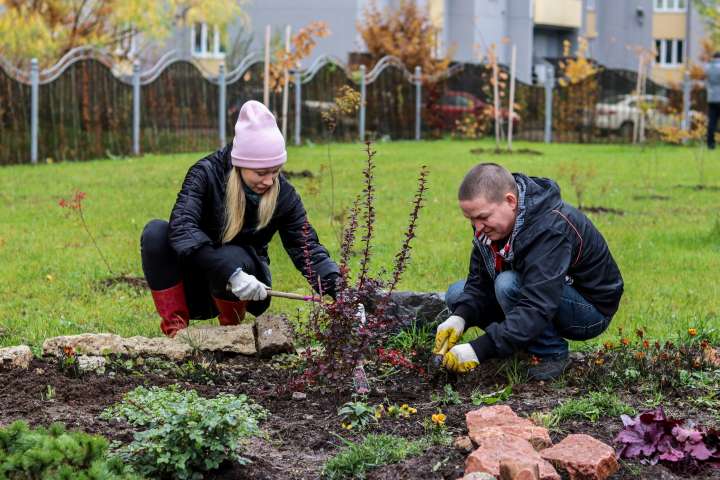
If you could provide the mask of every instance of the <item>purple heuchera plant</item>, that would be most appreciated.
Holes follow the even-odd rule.
[[[625,414],[621,416],[625,428],[615,437],[615,442],[621,444],[617,452],[619,457],[628,459],[639,458],[651,464],[655,464],[661,461],[673,464],[685,464],[689,466],[697,466],[703,462],[708,462],[714,466],[720,466],[720,456],[718,432],[714,430],[700,431],[683,427],[684,420],[670,419],[665,415],[664,408],[660,406],[656,409],[642,413],[633,419]]]

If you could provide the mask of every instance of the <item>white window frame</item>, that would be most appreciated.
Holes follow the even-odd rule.
[[[655,59],[656,65],[665,68],[677,68],[683,64],[684,58],[677,58],[684,56],[684,39],[655,39],[656,43],[655,47],[657,48],[657,42],[659,42],[658,57]],[[670,48],[670,63],[666,61],[668,48]],[[682,52],[682,54],[678,56],[678,51]]]
[[[201,58],[224,59],[226,54],[222,51],[220,29],[215,25],[212,29],[211,33],[206,22],[192,24],[190,40],[191,44],[191,52],[193,57]],[[199,25],[200,29],[200,49],[197,48],[196,41],[197,29]]]
[[[689,0],[653,0],[654,12],[671,12],[675,13],[682,12],[686,12],[688,7]]]

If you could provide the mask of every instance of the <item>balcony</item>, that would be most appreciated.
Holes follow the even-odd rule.
[[[582,24],[582,0],[535,0],[534,5],[533,18],[536,25],[541,25],[555,27],[579,29]]]

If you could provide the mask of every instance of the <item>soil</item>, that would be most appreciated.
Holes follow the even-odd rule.
[[[283,174],[287,179],[302,178],[314,178],[314,174],[309,170],[305,169],[306,170],[299,171],[283,170]]]
[[[213,361],[212,367],[191,377],[179,375],[180,369],[165,371],[136,371],[110,367],[104,375],[86,374],[79,378],[71,378],[60,372],[54,361],[34,360],[28,372],[0,371],[0,426],[21,418],[34,426],[60,421],[70,428],[104,435],[112,440],[131,441],[133,430],[127,425],[98,419],[98,415],[106,407],[120,400],[123,394],[138,386],[179,384],[184,388],[195,389],[203,396],[211,397],[223,392],[247,395],[272,413],[263,424],[268,438],[251,440],[243,452],[253,462],[247,465],[225,465],[205,478],[215,479],[319,479],[324,462],[342,447],[340,436],[349,440],[359,440],[365,433],[342,430],[337,413],[338,406],[351,399],[350,392],[316,387],[306,388],[306,399],[294,400],[286,386],[293,372],[266,360],[237,356]],[[461,377],[449,378],[445,373],[434,379],[411,372],[401,372],[380,380],[372,369],[367,368],[372,389],[367,400],[369,404],[408,404],[418,409],[411,419],[385,419],[369,428],[369,432],[395,434],[411,439],[417,439],[425,433],[421,421],[441,409],[447,416],[447,427],[454,437],[466,434],[464,414],[476,408],[469,400],[473,390],[479,388],[484,392],[495,391],[507,381],[496,362],[488,362],[487,366]],[[434,446],[418,457],[407,459],[399,464],[384,466],[370,472],[367,478],[377,480],[404,479],[456,479],[462,477],[466,454],[449,447]],[[549,411],[563,401],[587,393],[569,380],[563,384],[528,383],[516,385],[511,396],[505,403],[522,416],[529,416],[532,412]],[[618,418],[603,418],[599,422],[569,421],[560,425],[561,431],[550,434],[556,443],[570,433],[587,433],[611,445],[622,424]],[[671,479],[692,477],[673,474],[663,466],[650,466],[628,461],[612,479]],[[712,425],[713,418],[709,412],[690,410],[685,403],[691,391],[666,395],[664,403],[668,415],[690,417],[699,424]],[[437,398],[447,380],[464,399],[460,405],[440,405]],[[637,392],[629,390],[620,394],[623,400],[642,411],[643,396]],[[720,479],[720,470],[706,470],[691,478]]]
[[[681,185],[679,184],[674,186],[677,188],[682,188],[694,190],[699,191],[720,191],[720,186],[712,185],[699,184],[691,185]]]
[[[655,200],[664,201],[671,200],[671,197],[663,195],[651,194],[647,194],[649,195],[640,195],[632,196],[633,200]]]
[[[507,154],[512,155],[529,155],[538,156],[543,155],[543,152],[527,148],[524,148],[509,150],[505,148],[501,149],[487,148],[475,148],[470,151],[470,153],[478,155],[484,154],[499,155]]]
[[[105,279],[99,282],[99,285],[102,290],[110,288],[120,284],[124,284],[128,285],[133,288],[140,291],[144,291],[149,288],[147,282],[144,277],[140,277],[124,274],[118,276]]]
[[[587,213],[604,214],[613,214],[621,216],[625,214],[624,210],[601,206],[584,206],[580,208],[580,210]]]

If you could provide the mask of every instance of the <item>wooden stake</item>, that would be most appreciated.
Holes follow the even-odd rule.
[[[513,126],[514,112],[515,85],[516,55],[516,46],[514,43],[512,47],[511,62],[511,67],[510,90],[509,105],[508,112],[509,110],[508,125],[508,150],[512,151]]]
[[[282,116],[282,132],[283,138],[287,138],[287,120],[288,105],[289,83],[289,72],[286,67],[284,70],[284,84],[283,93]],[[291,26],[287,24],[285,34],[285,51],[289,56],[290,50]]]
[[[271,30],[271,26],[267,24],[265,35],[265,48],[264,71],[264,85],[263,102],[265,106],[269,108],[269,83],[270,61],[270,48]]]

